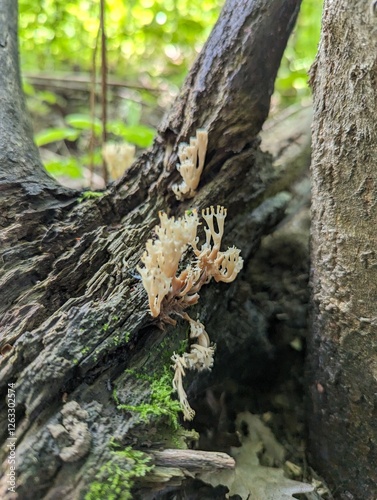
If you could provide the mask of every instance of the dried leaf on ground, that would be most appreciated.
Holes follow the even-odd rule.
[[[272,463],[282,462],[284,458],[283,448],[277,441],[269,428],[258,417],[246,411],[238,415],[236,422],[237,429],[240,434],[241,447],[232,448],[231,455],[236,459],[236,466],[234,470],[199,474],[199,479],[214,486],[223,485],[229,489],[228,496],[238,495],[244,500],[250,499],[257,500],[295,500],[292,495],[300,493],[313,492],[313,486],[309,484],[292,480],[284,477],[284,472],[282,468],[260,466],[258,454],[263,450]]]

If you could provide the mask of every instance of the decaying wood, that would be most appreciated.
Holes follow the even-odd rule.
[[[275,77],[286,42],[297,15],[300,0],[270,0],[228,1],[212,34],[190,73],[174,107],[161,126],[152,148],[139,158],[120,181],[105,191],[102,197],[80,203],[76,192],[61,187],[45,173],[32,143],[20,92],[16,54],[16,9],[14,0],[5,0],[0,19],[1,27],[0,62],[6,61],[9,71],[1,73],[0,96],[9,96],[1,108],[0,165],[1,270],[0,275],[0,347],[5,353],[0,362],[0,391],[5,395],[9,383],[15,383],[17,408],[17,490],[20,498],[80,498],[110,455],[109,442],[113,438],[122,445],[142,446],[146,441],[152,447],[163,426],[153,433],[153,427],[142,425],[137,414],[118,410],[112,392],[115,388],[120,403],[132,405],[148,399],[150,388],[125,369],[143,367],[152,374],[168,364],[171,355],[185,335],[184,326],[162,329],[148,314],[145,291],[135,272],[144,244],[156,222],[159,209],[177,215],[193,205],[200,209],[212,204],[225,204],[228,209],[225,244],[240,246],[245,261],[251,258],[263,234],[268,233],[281,219],[291,196],[281,179],[281,170],[270,155],[260,150],[258,134],[267,115]],[[177,203],[170,187],[179,177],[175,168],[178,144],[195,134],[197,127],[209,130],[209,144],[205,169],[196,198],[191,202]],[[48,429],[64,427],[62,410],[66,401],[75,402],[85,412],[91,446],[81,450],[77,462],[62,462],[61,445]],[[232,285],[225,289],[209,286],[202,294],[202,305],[195,309],[206,324],[226,310],[237,288]],[[0,429],[2,440],[7,438],[7,411],[3,406],[0,410]],[[0,481],[2,498],[7,498],[5,476]],[[7,450],[3,448],[0,458],[5,471]],[[219,326],[217,342],[227,334]],[[173,446],[167,438],[165,447]]]
[[[311,74],[314,96],[313,159],[312,168],[313,177],[312,268],[314,323],[309,349],[311,406],[309,410],[309,424],[312,453],[316,467],[336,489],[337,499],[376,499],[377,485],[377,437],[376,414],[377,374],[377,339],[376,298],[377,292],[376,223],[377,176],[376,163],[377,154],[376,103],[377,58],[375,2],[354,1],[350,10],[339,0],[325,1],[322,36],[316,61]]]
[[[197,473],[205,470],[214,472],[226,469],[235,469],[235,460],[225,453],[193,450],[166,449],[162,451],[155,451],[149,454],[154,467],[150,474],[147,475],[139,480],[140,498],[147,499],[151,499],[155,498],[155,492],[164,489],[167,484],[170,491],[177,490],[186,479],[193,479]]]
[[[212,452],[196,450],[188,450],[166,449],[162,451],[156,451],[151,454],[153,456],[155,464],[160,466],[175,467],[186,469],[189,471],[211,470],[226,469],[233,469],[235,466],[235,460],[225,453],[217,452]]]

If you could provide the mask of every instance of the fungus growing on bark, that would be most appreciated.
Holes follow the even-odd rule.
[[[191,344],[189,353],[185,353],[181,356],[174,353],[172,357],[173,365],[175,372],[173,380],[173,386],[178,395],[185,420],[192,420],[195,414],[194,410],[190,406],[188,402],[187,395],[183,387],[183,378],[185,375],[185,369],[195,369],[199,371],[212,368],[214,360],[213,358],[215,349],[215,345],[211,345],[209,337],[202,322],[192,320],[187,314],[186,318],[190,323],[190,339],[195,339],[195,343]]]
[[[203,324],[191,318],[184,310],[198,301],[200,288],[214,278],[216,282],[222,281],[228,283],[235,279],[243,264],[239,249],[232,247],[223,252],[220,250],[224,229],[224,223],[227,213],[223,206],[211,207],[203,210],[202,215],[207,225],[205,228],[206,240],[199,250],[197,232],[199,220],[196,210],[189,211],[182,217],[176,219],[160,212],[160,225],[155,227],[156,240],[149,239],[146,244],[146,249],[141,259],[145,267],[137,267],[141,275],[143,284],[148,294],[149,305],[152,317],[160,316],[162,320],[175,324],[170,315],[175,314],[188,321],[190,325],[190,338],[193,342],[189,352],[180,356],[176,354],[172,356],[175,372],[173,385],[178,394],[185,420],[191,420],[195,414],[188,402],[187,395],[183,387],[183,379],[186,369],[204,370],[212,368],[215,346],[210,344],[210,340]],[[195,258],[184,270],[177,274],[180,261],[183,255],[190,246]]]
[[[185,289],[184,294],[188,293],[188,287],[196,278],[195,272],[191,268],[187,268],[179,277],[176,276],[179,263],[183,254],[191,243],[196,240],[196,236],[197,228],[199,223],[196,211],[193,211],[176,220],[174,217],[170,218],[163,212],[159,212],[160,226],[155,226],[155,232],[158,238],[157,240],[153,240],[149,239],[146,244],[146,249],[141,259],[145,266],[142,268],[137,268],[142,278],[143,284],[148,294],[149,304],[150,310],[153,317],[157,317],[160,313],[161,303],[164,298],[170,291],[177,295],[182,294]]]
[[[105,160],[108,172],[112,180],[115,180],[121,177],[127,169],[131,166],[135,159],[135,154],[136,150],[135,146],[127,143],[105,143],[102,148],[102,155]]]
[[[190,137],[190,144],[182,143],[179,146],[178,155],[180,162],[177,166],[177,168],[183,179],[180,184],[173,184],[172,189],[178,200],[192,198],[196,195],[196,190],[199,184],[204,165],[208,141],[208,135],[207,131],[198,129],[196,133],[196,137]]]

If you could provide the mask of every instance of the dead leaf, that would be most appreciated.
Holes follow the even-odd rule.
[[[219,472],[203,473],[198,476],[200,480],[213,486],[224,485],[229,489],[228,497],[234,495],[238,495],[244,500],[294,500],[293,494],[310,492],[314,489],[312,485],[285,478],[283,469],[263,466],[259,464],[258,454],[263,450],[273,460],[282,462],[284,458],[284,449],[277,441],[270,429],[263,424],[259,417],[246,412],[238,415],[236,422],[237,429],[240,434],[241,447],[231,449],[231,455],[236,459],[236,466],[234,470],[228,470]]]

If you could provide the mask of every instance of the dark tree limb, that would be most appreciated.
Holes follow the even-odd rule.
[[[282,217],[291,195],[282,191],[278,169],[274,168],[271,156],[259,149],[258,133],[267,115],[269,102],[280,60],[299,8],[300,0],[228,0],[211,36],[189,75],[180,96],[160,129],[152,149],[139,158],[120,181],[108,189],[101,198],[78,203],[75,193],[62,189],[42,170],[34,146],[17,146],[19,175],[7,178],[11,160],[6,142],[4,160],[0,165],[9,198],[1,205],[11,207],[9,220],[5,217],[2,238],[0,282],[1,346],[13,346],[0,362],[0,390],[5,394],[8,383],[16,383],[17,415],[18,492],[21,498],[56,498],[64,492],[64,498],[75,498],[88,488],[101,466],[109,460],[109,442],[114,435],[119,443],[144,446],[151,429],[143,429],[137,415],[118,411],[111,392],[114,387],[122,404],[133,404],[148,399],[149,387],[124,370],[142,366],[153,373],[170,363],[170,356],[184,335],[184,326],[162,331],[152,321],[147,309],[145,292],[134,272],[144,245],[156,221],[158,209],[179,214],[189,206],[205,207],[211,204],[225,204],[228,208],[226,244],[236,244],[247,261],[256,249],[262,236],[273,228]],[[192,135],[198,127],[207,128],[210,139],[206,166],[196,199],[178,205],[170,186],[179,178],[175,168],[178,143]],[[53,437],[47,426],[55,426],[63,421],[62,408],[66,399],[77,402],[90,434],[91,452],[82,456],[86,449],[75,450],[77,461],[73,467],[59,456],[62,445]],[[201,317],[208,322],[225,308],[235,291],[232,286],[220,296],[214,287],[208,287],[202,298]],[[14,95],[18,106],[21,98],[15,48],[11,55],[10,85],[18,88]],[[14,2],[6,0],[4,16],[12,15],[11,47],[15,47],[16,39]],[[6,439],[6,411],[0,408],[1,438]],[[30,132],[24,128],[16,133],[30,142]],[[26,187],[34,183],[40,191]]]

